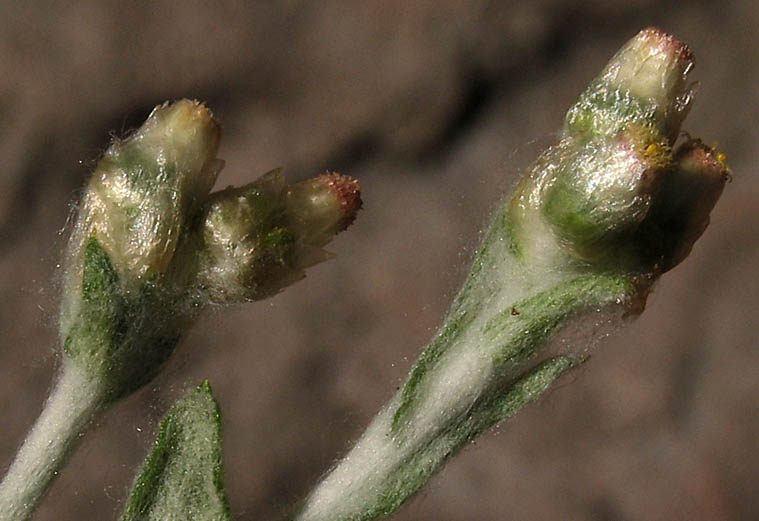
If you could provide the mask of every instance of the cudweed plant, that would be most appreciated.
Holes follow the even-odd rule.
[[[64,284],[60,322],[61,363],[57,382],[40,417],[16,457],[0,487],[0,520],[28,519],[75,444],[96,415],[154,378],[202,309],[210,305],[262,299],[303,278],[305,269],[331,256],[321,248],[352,222],[361,204],[359,185],[353,178],[332,173],[289,186],[276,170],[245,186],[209,193],[224,162],[216,158],[221,130],[208,109],[199,102],[185,100],[156,107],[142,126],[130,137],[112,143],[98,163],[83,197],[65,256]],[[173,470],[175,461],[187,479],[178,480],[186,488],[179,496],[161,493],[144,479],[137,483],[135,503],[149,497],[152,511],[176,497],[184,497],[184,508],[204,506],[194,514],[177,506],[170,515],[154,519],[208,519],[212,508],[226,503],[187,492],[205,490],[206,482],[219,483],[220,469],[202,466],[218,456],[217,415],[208,384],[178,402],[165,421],[160,435],[168,452],[151,460],[150,475],[172,482],[156,469]],[[131,506],[124,518],[133,518]]]
[[[625,318],[641,313],[654,282],[684,259],[709,222],[709,215],[730,176],[723,154],[680,131],[693,99],[694,88],[687,78],[694,64],[690,50],[676,39],[650,27],[624,45],[568,111],[557,142],[542,153],[492,215],[467,277],[437,334],[425,348],[403,386],[381,410],[349,453],[331,469],[291,517],[292,521],[367,521],[391,514],[423,486],[433,473],[464,445],[542,395],[558,378],[582,364],[595,341]],[[207,107],[185,100],[156,107],[143,126],[127,139],[113,142],[98,164],[80,206],[67,251],[60,325],[62,353],[58,379],[44,410],[0,486],[0,521],[28,519],[77,441],[96,415],[153,378],[201,311],[209,305],[263,299],[304,277],[304,269],[330,257],[321,248],[352,222],[361,204],[358,183],[345,175],[327,174],[289,186],[277,170],[246,186],[209,193],[223,164],[216,156],[220,132]],[[121,520],[231,520],[221,480],[220,413],[207,381],[181,398],[162,420],[156,444],[138,474]],[[575,331],[571,342],[560,342],[567,330]]]

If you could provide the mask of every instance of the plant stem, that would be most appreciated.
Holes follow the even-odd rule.
[[[634,289],[625,277],[600,274],[570,276],[546,289],[526,279],[501,280],[501,287],[508,286],[523,298],[509,302],[506,295],[493,294],[491,286],[477,279],[494,280],[488,255],[501,241],[493,243],[490,237],[475,264],[480,266],[465,284],[445,325],[423,353],[405,384],[373,421],[353,449],[320,483],[295,517],[295,521],[368,521],[390,514],[420,489],[444,462],[480,433],[515,414],[519,409],[538,398],[551,384],[586,358],[586,339],[578,339],[579,346],[553,344],[552,340],[566,327],[579,322],[590,324],[594,330],[628,310]],[[483,292],[491,294],[491,301],[504,307],[478,306],[471,300],[474,294],[479,302]],[[469,320],[459,320],[459,312],[477,314]],[[590,344],[598,333],[590,331]]]
[[[29,518],[64,464],[72,450],[97,412],[104,407],[103,393],[100,386],[79,367],[65,359],[61,367],[58,380],[33,428],[27,437],[0,486],[0,521],[21,521]]]

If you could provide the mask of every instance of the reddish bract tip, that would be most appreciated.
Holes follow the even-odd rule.
[[[334,192],[337,196],[343,213],[343,217],[338,225],[338,232],[345,230],[355,220],[357,213],[362,208],[362,201],[360,195],[360,185],[358,181],[350,176],[334,172],[319,175],[317,179],[327,184]]]
[[[715,185],[723,185],[732,179],[732,174],[725,162],[726,156],[703,143],[700,139],[695,138],[691,138],[681,145],[675,155],[675,160],[681,168],[691,171],[699,172],[702,179],[708,180]]]
[[[694,62],[694,56],[692,50],[685,44],[673,36],[655,27],[649,27],[642,30],[639,34],[653,43],[664,52],[671,54],[681,61]]]

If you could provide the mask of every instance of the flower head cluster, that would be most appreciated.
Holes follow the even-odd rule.
[[[729,176],[723,157],[698,140],[690,139],[676,147],[682,123],[689,110],[694,90],[686,79],[693,66],[693,56],[687,46],[657,29],[650,28],[642,31],[618,52],[568,111],[560,141],[541,156],[520,183],[511,201],[509,215],[515,247],[533,262],[578,266],[626,266],[633,271],[662,273],[680,262],[704,229],[709,214]]]
[[[626,43],[568,111],[557,143],[544,152],[526,172],[505,204],[498,205],[474,257],[472,268],[439,330],[424,350],[402,387],[379,413],[351,451],[326,475],[294,518],[298,521],[331,521],[337,519],[369,521],[391,513],[411,497],[447,459],[487,429],[508,418],[549,389],[563,375],[582,364],[599,338],[623,317],[641,313],[652,282],[684,259],[709,222],[709,215],[730,175],[723,156],[690,136],[678,143],[681,125],[689,110],[694,88],[687,81],[694,59],[687,46],[656,29],[646,29]]]
[[[114,141],[100,160],[83,197],[68,248],[60,332],[66,354],[112,387],[115,397],[149,380],[173,349],[179,337],[206,302],[226,303],[265,298],[304,277],[304,269],[330,257],[321,248],[352,222],[361,204],[358,182],[349,177],[331,173],[289,186],[277,170],[246,186],[210,193],[224,162],[216,157],[221,132],[209,109],[197,101],[184,100],[157,106],[142,126],[126,139]]]

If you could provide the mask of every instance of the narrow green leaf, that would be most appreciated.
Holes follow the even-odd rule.
[[[518,302],[511,307],[497,314],[486,323],[483,332],[490,342],[500,346],[498,353],[494,360],[497,367],[508,365],[517,365],[531,358],[547,343],[567,320],[586,310],[600,308],[616,303],[629,302],[635,291],[633,284],[624,276],[600,274],[584,275],[561,283],[550,289]]]
[[[552,288],[517,302],[512,306],[494,316],[486,322],[482,332],[489,343],[500,347],[492,359],[498,373],[508,373],[507,368],[516,368],[530,360],[556,333],[567,320],[587,309],[593,309],[629,300],[635,289],[626,277],[601,274],[581,276],[559,284]],[[397,434],[414,413],[416,405],[421,399],[419,395],[423,380],[438,363],[443,355],[473,322],[472,314],[463,313],[458,316],[450,317],[439,333],[422,353],[401,391],[401,401],[394,413],[391,429],[392,434]]]
[[[136,480],[120,521],[225,521],[231,519],[227,500],[223,488],[221,474],[221,422],[219,409],[207,381],[177,401],[161,422],[160,430],[155,446],[145,462]]]

